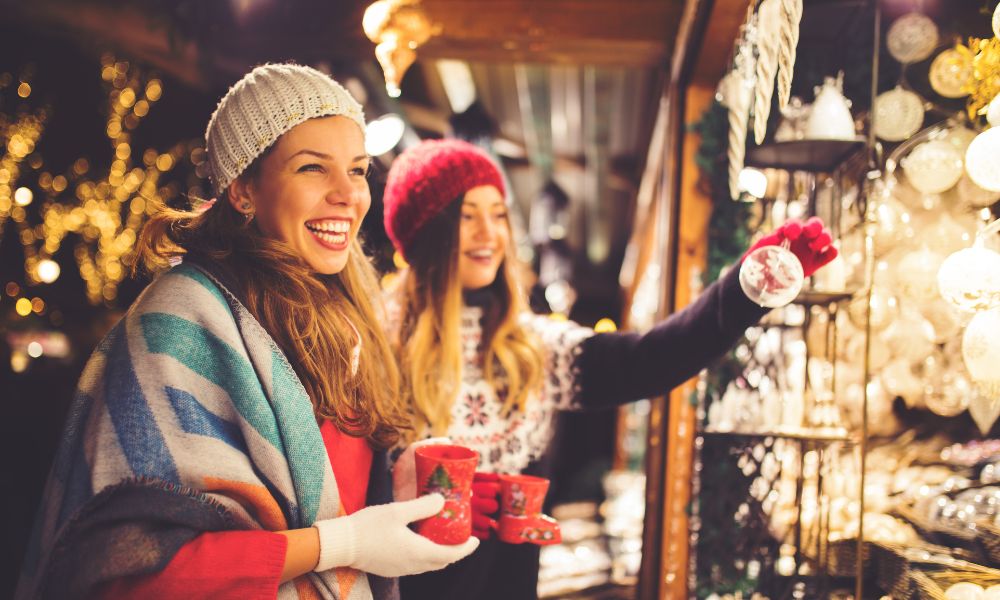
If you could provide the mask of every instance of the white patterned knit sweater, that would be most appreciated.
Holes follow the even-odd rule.
[[[522,315],[520,321],[539,346],[544,358],[544,380],[541,387],[529,397],[524,410],[515,410],[506,416],[502,413],[506,391],[501,381],[496,390],[484,378],[482,356],[479,348],[482,337],[482,307],[466,306],[462,309],[461,326],[463,369],[460,390],[451,410],[451,424],[446,434],[453,442],[476,450],[481,455],[477,471],[505,473],[519,473],[544,454],[553,435],[553,418],[556,410],[579,408],[579,374],[573,365],[581,350],[583,341],[594,335],[593,330],[569,321],[528,313]]]

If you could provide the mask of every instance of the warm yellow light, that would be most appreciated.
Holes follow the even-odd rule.
[[[130,88],[125,88],[119,96],[119,100],[120,104],[126,108],[131,108],[135,102],[136,98],[135,92]]]
[[[160,80],[153,79],[148,82],[145,93],[147,98],[151,101],[156,101],[161,98],[162,90],[162,86]]]
[[[401,270],[402,269],[408,268],[408,264],[404,257],[398,252],[394,252],[393,257],[393,263],[396,268]]]
[[[602,318],[595,324],[593,328],[595,332],[600,333],[608,333],[617,331],[617,327],[615,323],[612,319],[608,318]]]
[[[11,354],[10,364],[11,362],[11,368],[14,373],[21,373],[26,370],[30,359],[23,351],[16,351]]]
[[[26,98],[30,95],[32,90],[30,85],[26,82],[21,82],[18,88],[17,92],[19,97]]]
[[[549,319],[556,321],[567,321],[568,319],[567,315],[558,312],[554,312],[549,315]]]
[[[173,157],[168,154],[161,154],[156,160],[156,165],[157,169],[164,172],[170,170],[174,164]]]
[[[32,191],[26,187],[18,187],[14,193],[14,201],[19,206],[26,206],[32,203],[33,197]]]
[[[68,183],[66,177],[59,175],[54,177],[52,181],[52,186],[53,190],[57,192],[61,192],[65,190]]]
[[[15,305],[15,310],[19,316],[28,316],[32,311],[32,304],[30,300],[22,297],[18,299]]]
[[[36,297],[31,300],[32,311],[36,313],[40,314],[44,311],[45,307],[45,303],[40,297]]]

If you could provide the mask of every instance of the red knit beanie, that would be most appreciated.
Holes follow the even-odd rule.
[[[420,229],[451,203],[473,188],[484,185],[493,185],[505,197],[505,186],[498,167],[484,151],[469,143],[454,139],[442,140],[428,140],[408,149],[395,159],[388,174],[384,197],[384,226],[395,248],[404,256]]]

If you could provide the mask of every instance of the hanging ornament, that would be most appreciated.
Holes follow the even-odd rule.
[[[989,103],[986,114],[988,123],[993,127],[1000,126],[1000,95],[998,95]]]
[[[915,407],[923,397],[923,385],[913,372],[911,365],[906,359],[893,359],[882,371],[879,377],[886,390],[894,396],[902,397],[909,408]]]
[[[920,314],[933,326],[933,341],[937,344],[942,344],[959,336],[962,332],[963,322],[955,307],[940,297],[924,303],[919,307]]]
[[[800,260],[787,247],[770,245],[761,247],[749,254],[740,266],[739,279],[742,289],[750,300],[764,307],[774,308],[784,306],[794,300],[801,290],[804,280],[804,274]]]
[[[939,295],[937,276],[943,257],[939,254],[927,248],[922,248],[906,255],[899,263],[895,271],[895,287],[902,297],[910,300],[918,304],[935,298]]]
[[[909,13],[897,19],[888,30],[887,37],[887,46],[890,53],[896,60],[904,64],[918,62],[930,56],[937,45],[939,35],[937,26],[931,19],[921,13]]]
[[[949,367],[945,362],[943,353],[939,353],[930,357],[924,361],[922,372],[922,378],[925,383],[924,404],[930,410],[939,415],[947,417],[955,416],[966,410],[970,402],[970,398],[973,394],[973,388],[963,374]]]
[[[761,3],[758,13],[758,38],[757,42],[758,54],[756,66],[756,81],[754,91],[754,137],[757,144],[763,143],[765,137],[777,70],[782,15],[781,0],[765,0]]]
[[[778,63],[777,84],[779,109],[783,111],[789,103],[797,47],[800,30],[800,23],[803,11],[803,0],[781,0],[781,23],[778,54]]]
[[[921,362],[934,351],[935,345],[933,341],[935,333],[932,324],[916,311],[911,309],[906,311],[884,332],[884,340],[891,353],[895,357],[904,359],[911,364]]]
[[[924,109],[923,104],[919,96],[897,85],[894,89],[881,94],[876,98],[874,108],[874,122],[875,132],[878,137],[887,141],[901,141],[907,139],[919,130],[924,118]]]
[[[973,381],[989,400],[1000,400],[1000,371],[997,367],[1000,362],[1000,309],[992,309],[977,313],[969,323],[963,336],[962,353],[964,361]]]
[[[739,175],[744,167],[749,114],[754,84],[755,70],[754,43],[757,37],[756,16],[752,15],[744,26],[742,36],[738,44],[733,70],[728,76],[723,95],[726,99],[729,126],[727,155],[729,167],[729,180],[731,199],[736,200],[740,198]]]
[[[929,75],[931,87],[940,95],[949,98],[959,98],[968,95],[963,89],[966,84],[973,76],[973,64],[970,56],[955,49],[947,49],[939,54],[931,64]]]
[[[986,310],[1000,306],[1000,253],[978,245],[953,253],[941,265],[937,277],[940,293],[949,303],[961,310],[969,312]]]
[[[871,331],[878,332],[886,329],[899,315],[899,307],[898,300],[883,287],[875,287],[871,292],[870,310],[866,310],[866,297],[862,295],[852,300],[848,306],[849,319],[859,330],[864,331],[866,317],[870,322]]]
[[[971,416],[984,436],[991,430],[998,417],[1000,417],[1000,398],[991,398],[982,394],[974,396],[970,401],[968,409]]]
[[[1000,127],[994,127],[983,132],[977,136],[969,146],[965,156],[965,167],[968,174],[974,183],[981,188],[993,192],[1000,192]]]
[[[815,89],[817,96],[813,104],[806,130],[806,139],[828,139],[851,140],[855,139],[855,128],[848,101],[842,94],[842,72],[838,78],[826,77],[823,86]]]
[[[905,175],[912,186],[924,194],[937,194],[945,191],[957,184],[963,173],[963,164],[962,157],[951,144],[941,140],[933,140],[919,145],[906,157],[901,162]]]

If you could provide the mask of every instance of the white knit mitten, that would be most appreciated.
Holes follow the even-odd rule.
[[[382,577],[398,577],[438,570],[471,554],[479,546],[479,539],[472,537],[462,544],[452,546],[437,544],[409,529],[407,525],[411,522],[436,515],[444,506],[444,498],[439,494],[432,494],[412,500],[368,507],[350,515],[316,522],[313,526],[318,530],[320,539],[320,559],[314,571],[324,571],[336,567],[350,567]]]

